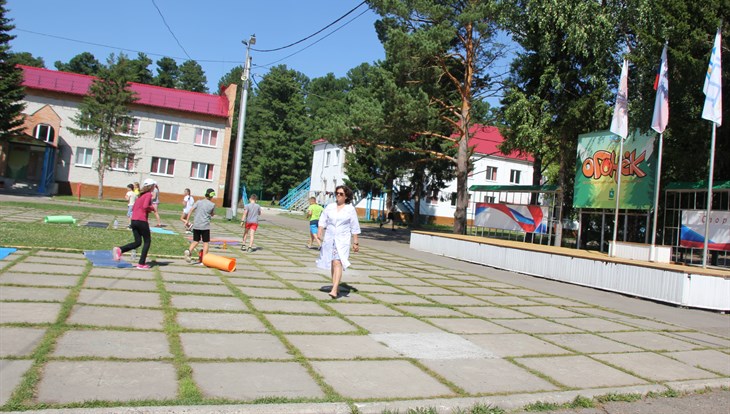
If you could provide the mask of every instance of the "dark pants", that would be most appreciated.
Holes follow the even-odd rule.
[[[138,248],[142,244],[142,240],[144,240],[144,244],[139,260],[138,264],[145,264],[147,255],[151,244],[151,234],[149,224],[147,221],[132,220],[131,227],[134,237],[134,242],[128,244],[120,247],[122,253]]]

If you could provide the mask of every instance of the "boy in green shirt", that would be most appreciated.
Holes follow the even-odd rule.
[[[307,217],[310,221],[310,238],[307,248],[311,248],[315,240],[321,249],[321,242],[318,237],[318,225],[319,219],[324,209],[323,207],[316,203],[315,197],[310,197],[309,200],[310,205],[307,210]]]

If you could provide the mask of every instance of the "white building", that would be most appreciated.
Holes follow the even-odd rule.
[[[472,160],[474,168],[468,179],[468,187],[476,185],[532,185],[533,159],[530,155],[511,154],[505,155],[497,148],[504,140],[496,127],[476,125],[471,128],[472,137],[469,144],[475,148]],[[336,186],[342,184],[347,177],[344,150],[339,147],[321,139],[313,142],[313,154],[312,171],[310,179],[310,193],[317,197],[320,203],[325,204],[332,200],[331,196]],[[420,214],[432,217],[429,221],[440,224],[452,224],[455,210],[456,184],[455,179],[443,189],[426,197],[420,204]],[[474,202],[507,202],[517,204],[528,204],[530,195],[525,193],[509,196],[499,192],[492,193],[470,192],[470,205],[467,217],[471,220],[471,210]],[[356,204],[361,216],[365,216],[368,203],[371,211],[371,217],[377,217],[377,210],[385,209],[384,201],[374,196],[369,202],[365,197]],[[414,208],[413,201],[408,201],[409,206],[399,205],[398,210],[403,214],[408,214]],[[477,200],[478,195],[481,199]]]
[[[158,182],[163,202],[180,202],[184,188],[190,188],[196,198],[201,198],[207,188],[215,188],[219,194],[214,201],[223,205],[230,205],[229,195],[230,179],[228,174],[231,145],[231,127],[233,116],[236,86],[232,84],[218,95],[205,94],[135,83],[130,83],[130,89],[136,92],[138,100],[129,107],[133,120],[129,126],[129,133],[140,137],[134,152],[119,157],[104,177],[104,196],[111,198],[123,198],[127,185],[150,177]],[[0,149],[0,179],[7,188],[18,182],[39,186],[40,192],[95,196],[98,189],[98,176],[93,164],[98,160],[97,140],[75,135],[70,128],[78,128],[73,120],[79,112],[79,106],[95,78],[90,76],[31,67],[22,66],[25,87],[24,134],[3,143]]]

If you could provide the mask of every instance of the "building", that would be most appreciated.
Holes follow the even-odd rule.
[[[476,185],[531,185],[533,174],[533,157],[528,154],[503,154],[497,147],[505,140],[496,127],[480,125],[475,125],[469,130],[472,135],[469,144],[475,149],[472,158],[473,170],[468,179],[468,187]],[[313,142],[313,154],[312,171],[310,179],[310,193],[317,198],[320,203],[325,204],[332,201],[332,195],[336,186],[342,184],[347,177],[344,151],[339,147],[321,139]],[[431,223],[452,225],[456,205],[456,181],[454,180],[443,189],[429,194],[420,204],[420,212]],[[470,193],[470,204],[468,216],[471,220],[472,205],[476,202],[506,202],[520,204],[528,204],[529,194],[524,193],[507,199],[495,199],[499,196],[508,197],[503,193]],[[384,201],[377,197],[365,197],[356,204],[361,216],[368,217],[367,210],[372,210],[370,217],[375,218],[385,207]],[[400,200],[398,207],[401,214],[408,214],[414,209],[413,200]],[[477,200],[477,195],[483,199]]]
[[[136,83],[130,83],[130,89],[136,92],[138,100],[129,107],[132,118],[128,133],[139,137],[135,152],[119,157],[104,177],[104,196],[110,198],[123,198],[128,184],[150,177],[158,182],[162,202],[180,202],[184,188],[190,188],[196,198],[202,197],[207,188],[217,189],[219,196],[214,200],[220,205],[230,205],[228,190],[230,186],[231,130],[237,85],[229,86],[216,95],[192,92]],[[25,187],[44,194],[69,194],[95,197],[98,191],[98,176],[93,164],[99,159],[96,139],[74,135],[70,128],[77,128],[73,120],[79,112],[79,106],[95,78],[91,76],[24,66],[20,66],[24,73],[25,99],[23,134],[0,144],[0,180],[4,188]]]

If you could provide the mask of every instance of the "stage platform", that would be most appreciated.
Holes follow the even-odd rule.
[[[606,253],[533,244],[474,236],[412,231],[409,247],[418,250],[497,268],[554,280],[590,287],[687,307],[726,312],[730,310],[730,271],[675,264],[666,264],[610,257]]]

